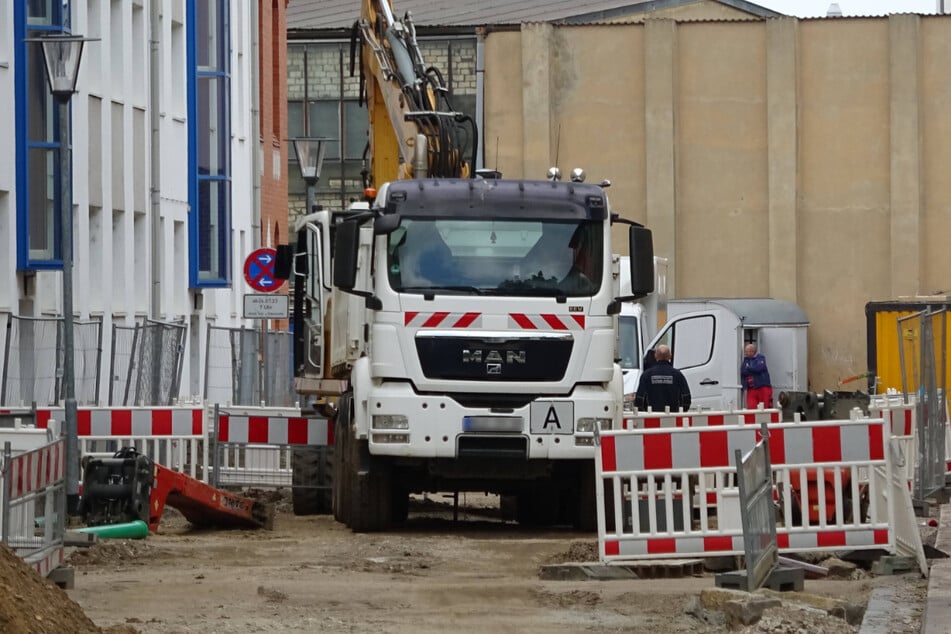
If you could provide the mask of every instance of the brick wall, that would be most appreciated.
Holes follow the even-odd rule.
[[[356,99],[359,95],[359,77],[349,77],[349,42],[296,44],[292,41],[288,50],[287,69],[287,96],[289,100],[322,99]],[[439,69],[455,95],[469,97],[468,102],[473,103],[476,91],[476,42],[474,37],[470,39],[427,39],[420,42],[421,52],[427,65]],[[345,207],[352,196],[359,196],[363,185],[358,177],[345,179],[343,185],[348,194],[344,197],[340,196],[341,182],[339,178],[329,177],[321,179],[316,201],[330,209]],[[292,183],[292,190],[288,200],[291,217],[304,212],[305,198],[302,183]],[[455,106],[460,109],[464,104],[457,102]],[[288,166],[296,171],[296,164]]]
[[[286,9],[288,0],[258,0],[260,9],[259,41],[260,45],[259,74],[260,123],[262,156],[261,192],[262,244],[266,242],[269,230],[272,245],[288,241],[287,148],[284,141],[287,137],[287,85],[284,79],[287,75]]]

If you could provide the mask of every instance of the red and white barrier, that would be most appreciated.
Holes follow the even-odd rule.
[[[21,454],[12,458],[8,467],[8,475],[10,479],[8,491],[12,500],[18,499],[45,489],[64,479],[65,475],[65,441],[59,440],[29,452]]]
[[[657,412],[649,410],[625,413],[622,422],[622,429],[641,429],[683,427],[698,427],[743,424],[777,423],[781,421],[781,412],[777,409],[742,409],[744,410],[706,411]]]
[[[263,486],[293,486],[292,450],[296,446],[333,446],[333,426],[327,419],[314,416],[302,416],[298,408],[277,408],[232,406],[226,407],[216,406],[213,435],[216,448],[213,481],[217,486],[226,485]]]
[[[160,407],[80,407],[77,412],[77,430],[81,456],[109,457],[121,447],[132,447],[155,462],[173,470],[186,473],[192,477],[208,479],[203,466],[208,464],[208,444],[206,440],[206,417],[204,409],[199,405]],[[37,409],[37,426],[41,428],[51,425],[52,421],[63,422],[64,412],[62,408]]]
[[[743,554],[741,523],[715,515],[727,507],[719,503],[726,489],[723,485],[735,471],[735,451],[748,452],[758,440],[759,426],[740,424],[601,431],[596,459],[596,478],[607,485],[597,487],[600,556],[606,564],[639,559]],[[784,552],[882,548],[896,554],[918,557],[924,575],[927,568],[904,475],[894,470],[893,458],[897,448],[891,444],[889,431],[881,418],[852,420],[769,424],[770,458],[784,521],[777,529],[778,548]]]
[[[272,415],[268,413],[234,413],[220,412],[218,420],[218,442],[242,444],[307,445],[327,446],[333,444],[332,427],[326,419],[299,416],[299,410],[290,410],[291,416]]]
[[[61,510],[65,507],[65,439],[61,438],[41,447],[15,455],[0,456],[0,524],[3,541],[22,557],[24,561],[44,577],[63,562],[65,519]],[[41,529],[36,529],[37,512],[45,514]]]

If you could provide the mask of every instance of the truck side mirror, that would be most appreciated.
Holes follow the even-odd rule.
[[[274,266],[274,277],[277,279],[289,280],[292,270],[293,259],[294,253],[293,246],[289,244],[284,244],[276,246],[276,258]]]
[[[634,296],[643,297],[655,291],[654,255],[651,230],[642,226],[632,225],[629,231],[629,243],[631,292]]]
[[[360,225],[355,219],[338,224],[335,229],[333,265],[333,285],[344,290],[352,290],[356,284],[357,262]]]

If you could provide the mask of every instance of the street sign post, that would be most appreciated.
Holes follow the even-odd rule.
[[[289,315],[289,303],[287,295],[253,294],[244,294],[243,317],[246,319],[287,319]]]
[[[276,278],[274,269],[277,255],[276,250],[271,248],[258,248],[246,257],[244,268],[244,275],[249,286],[255,291],[262,293],[270,293],[278,290],[284,285],[284,280]]]

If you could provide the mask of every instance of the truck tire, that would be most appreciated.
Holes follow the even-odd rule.
[[[586,462],[581,468],[578,479],[578,489],[573,497],[575,514],[573,521],[574,529],[585,532],[593,532],[597,530],[597,503],[594,464]]]
[[[342,458],[341,464],[335,470],[335,475],[339,474],[340,499],[335,511],[340,515],[339,520],[356,532],[374,532],[388,529],[394,522],[394,487],[389,478],[388,464],[369,456],[367,441],[359,441],[352,435],[352,394],[348,393],[341,398],[338,419],[339,426],[335,428],[335,442],[338,450],[337,455]]]
[[[349,466],[350,470],[351,495],[350,508],[350,528],[355,532],[375,532],[389,529],[393,523],[394,512],[393,505],[394,489],[386,473],[383,465],[366,460],[369,456],[359,454],[367,452],[366,443],[350,438]],[[361,475],[360,470],[361,458],[365,462],[371,462],[370,466]]]
[[[394,483],[392,492],[391,509],[391,519],[394,525],[404,524],[407,520],[409,515],[409,493],[403,488]]]
[[[351,402],[350,395],[346,394],[341,398],[340,405],[334,424],[333,494],[333,514],[335,520],[345,525],[349,525],[350,519],[350,505],[349,454],[350,438]]]
[[[302,516],[320,514],[326,514],[331,511],[332,497],[329,487],[332,481],[329,448],[308,446],[306,447],[294,447],[292,451],[292,507],[295,515]]]
[[[553,482],[547,482],[526,488],[518,493],[516,507],[516,518],[520,525],[532,527],[542,527],[555,525],[558,521],[560,513],[560,498],[559,491],[555,490]]]

